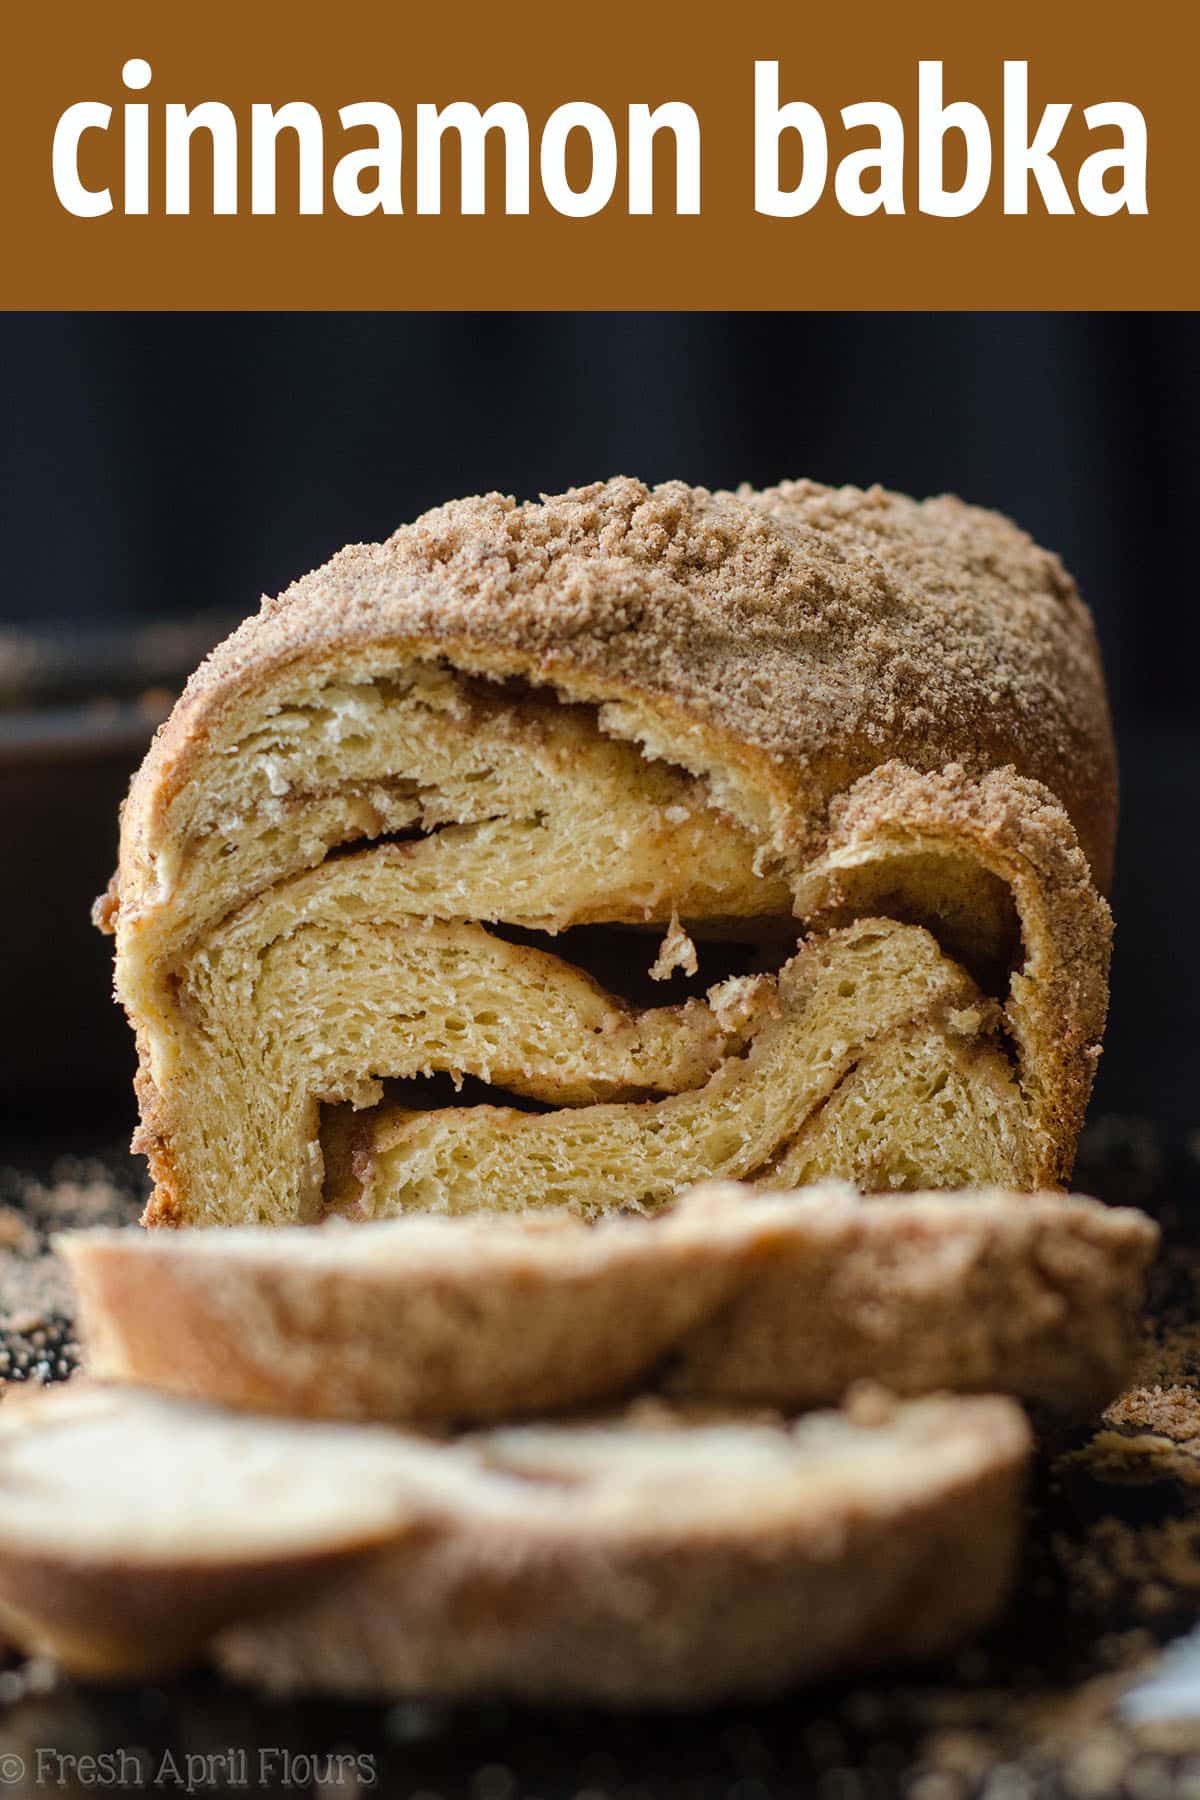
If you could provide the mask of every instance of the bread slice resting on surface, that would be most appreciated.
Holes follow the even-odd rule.
[[[408,1218],[371,1226],[149,1233],[134,1229],[73,1232],[56,1240],[73,1273],[87,1365],[93,1376],[264,1411],[343,1419],[483,1421],[590,1404],[653,1386],[691,1399],[763,1403],[789,1410],[838,1402],[855,1381],[872,1377],[899,1394],[1000,1391],[1071,1416],[1095,1414],[1120,1390],[1132,1366],[1147,1269],[1158,1231],[1140,1212],[1052,1194],[1026,1196],[997,1191],[862,1198],[845,1185],[776,1194],[711,1183],[654,1220],[620,1216],[590,1227],[566,1217]]]
[[[135,778],[123,816],[118,874],[96,916],[116,937],[116,988],[138,1036],[141,1148],[156,1180],[146,1219],[155,1224],[287,1224],[421,1212],[657,1210],[707,1176],[787,1187],[838,1176],[865,1190],[1065,1184],[1104,1026],[1110,922],[1105,901],[1115,818],[1114,760],[1102,673],[1088,614],[1059,562],[1004,519],[960,503],[798,483],[728,494],[622,478],[522,506],[494,495],[440,507],[379,545],[351,546],[251,617],[196,673]]]
[[[0,1621],[14,1640],[90,1677],[150,1676],[205,1654],[242,1680],[272,1690],[387,1697],[434,1692],[643,1706],[766,1693],[847,1669],[934,1655],[984,1625],[1005,1601],[1018,1554],[1029,1431],[1017,1406],[999,1397],[894,1402],[877,1392],[860,1394],[844,1412],[811,1415],[795,1424],[743,1414],[687,1413],[646,1402],[617,1419],[508,1427],[440,1441],[381,1427],[268,1420],[139,1392],[74,1384],[0,1409]]]

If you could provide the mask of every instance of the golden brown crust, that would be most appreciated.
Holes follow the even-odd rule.
[[[409,1219],[372,1227],[146,1235],[133,1230],[72,1233],[57,1240],[76,1281],[88,1367],[95,1376],[245,1408],[314,1417],[476,1421],[592,1403],[656,1381],[693,1398],[736,1399],[791,1409],[838,1402],[853,1382],[870,1376],[905,1394],[1000,1391],[1077,1416],[1097,1412],[1120,1388],[1132,1363],[1145,1279],[1158,1231],[1143,1215],[1081,1199],[991,1192],[862,1198],[836,1183],[790,1195],[712,1183],[657,1221],[618,1217],[592,1228],[552,1217]]]
[[[726,758],[773,801],[775,835],[810,847],[831,799],[888,757],[929,772],[955,761],[977,776],[1005,763],[1048,786],[1069,813],[1101,888],[1109,881],[1115,821],[1115,761],[1101,666],[1089,616],[1060,562],[1005,518],[947,496],[921,503],[889,492],[793,482],[765,492],[713,493],[672,481],[654,489],[623,477],[522,506],[497,494],[447,503],[377,545],[349,546],[250,617],[196,672],[135,782],[123,832],[123,884],[136,904],[163,811],[226,714],[297,661],[388,646],[400,656],[443,658],[465,669],[552,685],[567,700],[626,703],[629,715],[608,722],[621,735],[648,736],[693,770]]]
[[[130,1147],[133,1154],[145,1156],[153,1188],[142,1218],[142,1224],[171,1228],[186,1224],[186,1210],[180,1190],[182,1183],[171,1149],[160,1093],[150,1073],[139,1035],[139,1061],[133,1082],[139,1110],[139,1122],[132,1135]]]

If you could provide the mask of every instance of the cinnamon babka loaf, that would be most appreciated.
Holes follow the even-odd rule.
[[[116,934],[116,987],[138,1036],[141,1147],[156,1179],[149,1222],[287,1222],[485,1209],[652,1210],[709,1175],[790,1187],[837,1175],[864,1189],[1061,1185],[1068,1176],[1105,1019],[1115,767],[1100,663],[1088,615],[1060,563],[1005,520],[959,503],[797,483],[732,494],[619,479],[525,506],[494,496],[448,504],[378,545],[349,547],[250,618],[198,671],[148,755],[124,808],[118,876],[98,915]]]

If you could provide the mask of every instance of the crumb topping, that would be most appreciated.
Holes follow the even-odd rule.
[[[739,743],[785,767],[807,792],[836,793],[889,755],[932,770],[958,759],[977,771],[1008,763],[1051,788],[1067,807],[1102,884],[1107,878],[1114,810],[1114,758],[1100,662],[1089,616],[1062,564],[1005,518],[947,496],[921,502],[889,492],[790,481],[767,491],[712,492],[671,481],[656,488],[622,477],[522,504],[498,494],[453,501],[402,527],[383,543],[349,546],[263,607],[208,658],[188,685],[181,713],[191,718],[279,658],[390,637],[464,657],[509,657],[512,671],[583,697],[634,700]]]

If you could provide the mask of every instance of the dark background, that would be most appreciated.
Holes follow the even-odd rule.
[[[115,858],[115,800],[149,727],[134,713],[86,704],[149,678],[122,665],[136,628],[167,617],[237,617],[348,540],[379,538],[427,505],[494,487],[523,497],[618,472],[720,485],[808,474],[833,483],[878,481],[922,495],[948,489],[1008,512],[1065,558],[1095,612],[1108,666],[1124,775],[1113,1009],[1095,1108],[1200,1127],[1200,964],[1192,934],[1200,909],[1196,792],[1200,764],[1200,636],[1195,573],[1200,490],[1200,322],[1193,315],[203,315],[11,315],[0,320],[3,630],[22,627],[47,640],[67,671],[10,696],[0,727],[0,828],[4,834],[4,1022],[0,1093],[18,1130],[66,1114],[67,1131],[124,1130],[132,1114],[130,1045],[108,1002],[108,947],[83,921]]]

